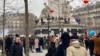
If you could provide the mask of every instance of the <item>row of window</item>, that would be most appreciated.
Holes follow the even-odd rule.
[[[92,10],[98,8],[100,8],[100,2],[94,5],[90,5],[85,7],[80,8],[75,10],[75,12],[78,12],[88,10]]]
[[[62,18],[64,23],[67,24],[71,23],[70,22],[70,18]],[[41,23],[42,25],[46,23],[43,19],[41,19]],[[38,24],[39,22],[39,20],[37,20],[36,19],[35,24]],[[54,19],[55,19],[55,18],[54,17]],[[53,21],[54,21],[54,20],[53,19]]]
[[[68,34],[69,32],[74,33],[83,33],[85,31],[82,29],[77,29],[79,30],[75,29],[70,29],[72,30],[67,29]],[[44,34],[48,34],[48,33],[48,29],[42,29],[42,31],[40,30],[35,30],[35,34],[40,34],[40,33]],[[49,32],[54,31],[55,34],[59,34],[59,29],[51,29],[51,31],[49,31]],[[60,32],[63,32],[63,30],[62,28]]]

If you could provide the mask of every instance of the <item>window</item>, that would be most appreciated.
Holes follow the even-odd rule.
[[[35,35],[38,34],[42,33],[41,32],[40,30],[35,30]]]
[[[59,34],[59,29],[52,29],[50,30],[55,32],[55,34]]]
[[[83,29],[78,29],[78,33],[83,33]]]
[[[77,29],[71,29],[71,33],[74,34],[72,33],[77,33]]]
[[[42,34],[48,34],[48,29],[42,29]]]

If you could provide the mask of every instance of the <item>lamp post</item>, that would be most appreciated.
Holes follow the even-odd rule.
[[[47,13],[47,17],[48,25],[47,23],[48,27],[48,40],[50,37],[50,13],[53,13],[54,11],[54,10],[49,8],[49,5],[48,7],[46,3],[44,3],[44,4],[46,8]]]
[[[50,37],[50,18],[49,14],[47,19],[48,23],[48,40]]]
[[[56,2],[50,2],[56,5],[58,12],[58,23],[59,31],[59,35],[61,35],[61,24],[60,20],[61,16],[60,14],[61,14],[60,2],[60,0],[57,0],[57,4]]]
[[[86,20],[89,19],[88,22],[89,20],[87,27],[88,25],[88,31],[90,31],[90,21],[89,14],[89,10],[87,3],[88,5],[89,1],[90,0],[83,0],[83,2],[86,6],[87,4],[87,7],[86,8],[88,11],[88,16]]]

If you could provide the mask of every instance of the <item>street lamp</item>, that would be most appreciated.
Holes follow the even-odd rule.
[[[48,13],[47,17],[48,25],[48,40],[50,36],[50,21],[51,17],[50,19],[50,13],[53,13],[54,11],[55,10],[48,8],[50,7],[46,5],[48,4],[44,3],[45,6],[47,10],[47,15]]]
[[[88,30],[89,32],[90,30],[90,20],[89,15],[89,11],[88,4],[86,8],[88,11],[88,15],[87,19],[89,19],[88,22],[89,20],[88,24],[89,24]],[[85,5],[89,3],[89,0],[83,0],[83,2]],[[87,25],[87,26],[88,26],[88,25]]]

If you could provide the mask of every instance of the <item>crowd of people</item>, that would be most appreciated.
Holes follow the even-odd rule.
[[[31,35],[30,37],[29,35],[29,46],[30,52],[35,53],[39,53],[37,52],[41,53],[43,52],[43,48],[44,49],[48,50],[45,56],[100,56],[100,33],[96,34],[98,35],[92,36],[85,36],[87,35],[77,36],[76,32],[75,34],[74,32],[72,36],[68,36],[70,35],[66,32],[65,32],[61,34],[61,37],[54,36],[50,36],[50,38],[46,37],[35,37]],[[25,55],[26,53],[26,38],[27,37],[23,36],[16,34],[17,35],[12,36],[14,35],[9,35],[5,36],[5,38],[0,38],[0,50],[4,49],[3,48],[3,39],[5,40],[5,46],[6,56],[23,56],[23,51]]]
[[[62,34],[60,38],[59,37],[59,42],[57,48],[56,45],[56,41],[51,41],[50,44],[47,54],[44,56],[100,56],[100,33],[96,34],[98,35],[92,36],[83,35],[81,36],[77,36],[77,35],[75,32],[72,36],[68,36],[70,35],[66,32],[62,33]],[[52,36],[51,40],[54,39]]]
[[[25,55],[26,53],[26,37],[24,35],[20,35],[16,34],[17,35],[10,35],[12,34],[5,36],[5,38],[3,38],[1,36],[0,41],[0,51],[3,50],[3,39],[5,40],[5,48],[6,56],[23,56],[23,51]],[[44,41],[47,41],[47,38],[43,37],[45,38],[41,37],[35,37],[31,35],[30,37],[29,35],[29,46],[30,52],[35,53],[40,52],[40,53],[44,51],[42,50],[47,48],[45,47],[48,45],[44,45],[48,43]]]

